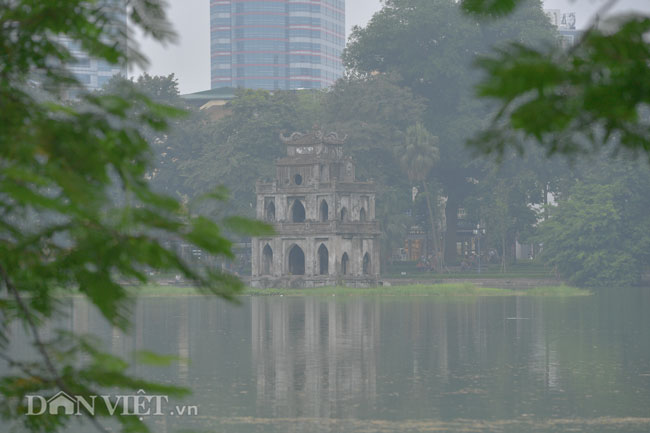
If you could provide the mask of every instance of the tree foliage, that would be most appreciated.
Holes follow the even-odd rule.
[[[463,14],[458,4],[452,0],[388,0],[380,11],[374,15],[365,28],[354,28],[344,55],[345,64],[356,75],[389,74],[397,84],[407,88],[424,100],[425,108],[422,120],[425,126],[439,137],[440,162],[428,182],[436,181],[441,185],[443,194],[447,197],[446,213],[447,231],[445,237],[446,260],[452,264],[456,259],[456,218],[458,209],[466,198],[476,190],[475,180],[481,179],[487,170],[483,161],[474,159],[465,146],[466,140],[484,124],[490,109],[477,101],[472,93],[480,75],[471,67],[476,55],[488,53],[491,46],[513,41],[532,46],[539,45],[545,40],[551,40],[553,35],[551,26],[543,12],[539,1],[527,0],[509,21],[480,20]]]
[[[533,140],[549,154],[580,155],[604,148],[610,151],[650,155],[650,118],[648,113],[650,72],[650,44],[646,36],[650,30],[650,17],[637,15],[629,15],[594,21],[586,30],[576,45],[566,50],[556,44],[534,48],[515,43],[497,49],[491,54],[480,59],[477,64],[484,73],[484,77],[478,87],[478,96],[498,103],[498,109],[489,128],[479,133],[471,142],[474,147],[486,153],[494,152],[501,153],[508,147],[523,150],[521,143],[528,139]],[[505,13],[522,1],[502,1],[464,0],[463,7],[476,14]],[[616,2],[606,2],[602,14]]]
[[[394,77],[382,74],[374,75],[351,75],[339,80],[329,91],[324,94],[322,122],[327,129],[338,131],[348,136],[345,151],[355,159],[357,177],[363,180],[373,179],[377,186],[376,218],[382,222],[381,250],[384,268],[388,262],[394,249],[403,245],[403,240],[409,228],[415,221],[408,213],[411,207],[411,183],[400,166],[399,160],[407,129],[422,119],[425,108],[424,101],[407,88],[397,85]]]
[[[647,35],[650,28],[650,18],[636,14],[600,19],[617,1],[605,2],[576,45],[567,50],[557,45],[530,48],[513,42],[476,61],[485,76],[477,88],[479,96],[499,104],[491,124],[469,143],[482,152],[503,155],[515,148],[521,155],[529,142],[534,142],[546,155],[561,154],[573,160],[579,155],[585,157],[603,150],[614,155],[650,156],[650,131],[647,84],[649,76],[648,62],[650,53]],[[562,194],[557,209],[545,207],[552,215],[541,224],[539,238],[544,244],[542,258],[555,267],[560,275],[577,284],[590,285],[627,285],[639,282],[648,258],[648,211],[650,207],[645,194],[639,193],[650,186],[647,167],[601,161],[586,170],[580,182]],[[510,13],[523,0],[462,0],[463,9],[475,15],[504,15]]]
[[[617,167],[613,170],[599,165],[600,173],[590,173],[584,181],[577,183],[552,211],[551,217],[540,225],[538,239],[543,245],[542,258],[549,264],[555,267],[559,275],[578,285],[593,286],[626,286],[639,283],[650,258],[650,220],[646,217],[650,204],[645,191],[650,183],[650,171],[645,167]]]
[[[530,194],[540,191],[534,181],[534,174],[524,169],[519,170],[515,173],[509,173],[501,167],[491,172],[486,178],[481,186],[482,193],[481,214],[487,233],[487,240],[493,244],[500,253],[502,272],[506,272],[507,263],[514,261],[514,250],[516,241],[523,242],[531,234],[533,226],[537,223],[537,214],[531,205],[534,201]]]
[[[432,205],[432,199],[437,201],[438,197],[431,197],[430,189],[428,183],[429,174],[439,160],[439,154],[437,144],[438,138],[427,131],[421,123],[417,123],[406,129],[404,148],[400,153],[399,161],[404,170],[407,174],[410,181],[414,184],[423,188],[427,209],[427,213],[429,221],[430,232],[433,245],[433,256],[439,259],[439,231],[434,210],[437,206]]]
[[[421,120],[425,109],[424,101],[413,94],[411,90],[396,84],[394,77],[381,75],[373,76],[353,76],[340,79],[324,96],[321,122],[330,129],[340,131],[348,136],[346,151],[355,157],[357,164],[357,174],[362,178],[372,178],[381,185],[403,186],[409,182],[404,177],[395,158],[395,152],[402,148],[406,129]]]
[[[319,93],[301,94],[294,92],[277,92],[273,94],[267,91],[242,89],[236,92],[236,98],[227,105],[228,114],[216,121],[211,120],[208,113],[194,113],[190,120],[170,134],[168,142],[169,151],[178,159],[166,168],[172,176],[179,176],[182,183],[179,189],[191,197],[207,191],[216,183],[222,184],[228,188],[232,197],[230,211],[251,217],[255,215],[255,184],[258,179],[271,178],[275,176],[274,160],[286,154],[286,150],[279,138],[280,133],[307,130],[312,128],[318,117],[307,108],[311,98],[319,98]]]
[[[234,277],[214,269],[190,266],[168,245],[175,240],[188,243],[215,255],[231,256],[230,243],[216,223],[206,217],[190,214],[179,200],[154,192],[146,179],[151,155],[141,127],[162,134],[168,126],[167,118],[180,114],[179,110],[153,101],[143,93],[131,89],[128,96],[106,93],[88,94],[67,67],[74,59],[61,37],[79,43],[89,56],[115,64],[125,63],[127,35],[121,20],[104,2],[73,0],[34,1],[30,0],[1,0],[0,11],[0,354],[11,370],[0,379],[0,413],[6,418],[20,418],[32,430],[53,431],[69,423],[70,417],[48,415],[25,417],[25,394],[50,395],[61,389],[71,395],[88,396],[114,387],[182,395],[188,390],[154,384],[129,376],[126,363],[106,353],[92,340],[62,331],[49,341],[39,334],[39,325],[61,314],[57,294],[75,292],[87,298],[113,326],[127,329],[130,293],[124,283],[146,284],[149,270],[165,270],[181,274],[201,291],[232,299],[243,284]],[[165,41],[173,37],[159,1],[135,0],[128,2],[127,12],[131,21],[145,32]],[[42,363],[12,358],[7,350],[12,324],[20,321],[29,331]],[[146,426],[134,416],[119,417],[125,431],[146,431]],[[60,97],[74,87],[78,98],[72,103],[62,101]],[[250,223],[243,228],[263,231],[266,227]],[[130,56],[142,61],[143,57],[131,52]],[[107,410],[99,410],[97,416],[107,415]]]

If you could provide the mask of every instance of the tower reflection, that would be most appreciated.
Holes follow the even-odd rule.
[[[277,417],[307,417],[324,418],[353,416],[361,405],[374,406],[377,394],[377,364],[380,333],[380,309],[378,304],[365,302],[359,299],[346,302],[323,301],[313,298],[291,300],[283,299],[253,298],[251,302],[252,321],[251,334],[253,365],[256,375],[257,407],[273,407],[272,414]]]

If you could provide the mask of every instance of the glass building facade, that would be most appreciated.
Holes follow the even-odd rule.
[[[127,72],[126,65],[119,65],[111,64],[103,60],[90,57],[83,51],[78,43],[62,38],[62,43],[67,46],[71,53],[75,58],[75,62],[70,64],[68,67],[74,74],[81,84],[88,90],[100,90],[114,75],[120,75],[126,78]]]
[[[238,87],[269,90],[316,89],[328,87],[344,74],[341,57],[345,42],[345,0],[210,0],[211,56],[211,88],[228,87]]]
[[[70,40],[66,37],[61,37],[60,41],[71,53],[76,58],[74,62],[68,65],[69,70],[74,74],[83,86],[88,90],[96,90],[100,89],[115,75],[120,75],[126,78],[127,72],[126,64],[121,65],[111,64],[103,60],[90,57],[81,47],[79,42]],[[114,33],[121,39],[123,35],[123,46],[126,51],[126,28],[127,24],[126,13],[126,5],[125,0],[101,0],[99,4],[104,8],[106,12],[114,16],[116,22],[123,23],[123,27],[117,28],[110,27],[107,31]]]

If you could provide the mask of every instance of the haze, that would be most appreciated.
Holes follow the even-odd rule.
[[[209,0],[170,0],[168,10],[169,16],[179,36],[177,44],[165,46],[145,38],[138,38],[143,52],[149,57],[150,64],[146,71],[152,75],[166,75],[173,73],[179,78],[180,93],[190,93],[208,89],[210,84],[209,67],[210,52],[209,43]],[[546,0],[544,4],[546,9],[559,9],[576,12],[578,28],[584,26],[603,4],[605,0]],[[365,26],[375,12],[381,9],[381,0],[346,0],[346,37],[350,35],[352,27],[356,25]],[[612,12],[620,12],[632,9],[650,13],[650,3],[646,0],[620,0]],[[134,69],[130,74],[136,76],[143,72],[139,69]]]

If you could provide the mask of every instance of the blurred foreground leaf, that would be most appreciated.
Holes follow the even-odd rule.
[[[79,47],[88,57],[125,70],[127,60],[143,63],[147,60],[132,47],[136,46],[126,31],[126,17],[144,33],[164,42],[175,39],[165,15],[163,0],[129,0],[124,3],[107,0],[0,0],[0,359],[9,366],[6,375],[0,378],[0,415],[24,424],[30,431],[54,431],[64,428],[72,418],[57,415],[25,416],[27,395],[51,396],[60,390],[72,395],[89,396],[112,390],[185,396],[190,390],[143,380],[131,375],[128,362],[102,350],[94,339],[63,331],[50,340],[42,338],[39,327],[64,314],[61,293],[82,293],[116,330],[128,330],[132,303],[125,285],[145,284],[155,270],[178,274],[204,292],[233,299],[243,285],[237,278],[200,263],[191,263],[179,253],[182,243],[217,257],[232,258],[231,243],[223,234],[217,222],[189,211],[185,203],[152,190],[147,180],[152,155],[147,133],[167,134],[170,118],[184,115],[183,110],[157,102],[127,82],[115,92],[89,93],[69,68],[77,62],[70,49]],[[15,358],[7,350],[13,322],[20,322],[30,337],[40,358],[38,362]],[[116,416],[124,431],[147,431],[147,427],[135,416]],[[241,220],[228,222],[239,232],[260,233],[263,227]],[[99,410],[89,421],[103,431],[96,418],[110,415],[108,410]],[[169,359],[149,354],[141,355],[145,361],[160,363]],[[210,198],[223,201],[225,193]]]

